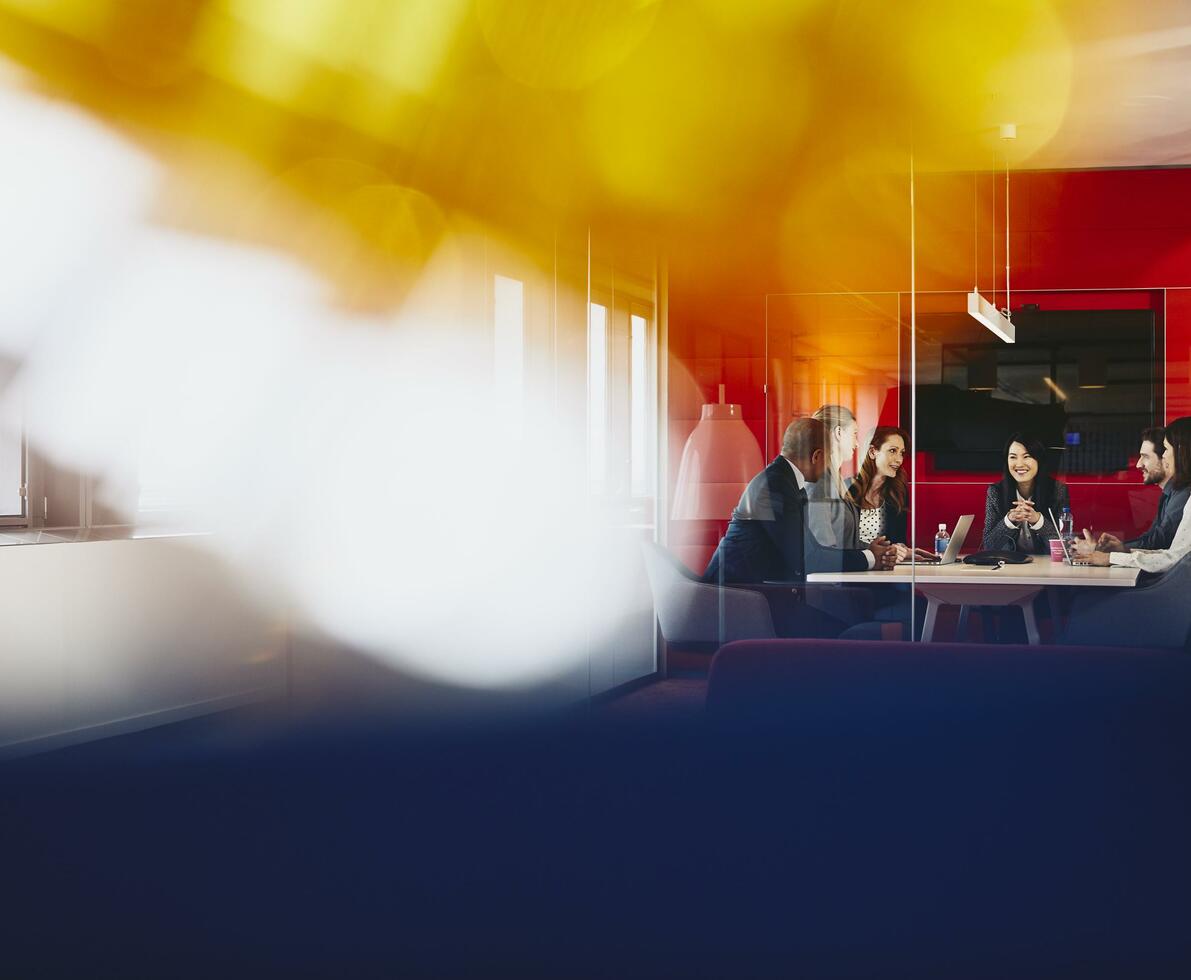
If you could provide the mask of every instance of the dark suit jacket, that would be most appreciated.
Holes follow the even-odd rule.
[[[704,575],[706,582],[758,583],[767,580],[801,580],[808,571],[858,571],[867,569],[868,563],[863,550],[825,548],[806,528],[807,504],[805,492],[799,489],[792,467],[784,457],[779,456],[749,483],[734,511],[726,534],[720,543]]]
[[[1126,546],[1132,549],[1149,550],[1160,550],[1169,548],[1180,523],[1186,503],[1191,493],[1191,486],[1175,491],[1171,482],[1163,489],[1156,518],[1149,529],[1138,538],[1125,542]]]

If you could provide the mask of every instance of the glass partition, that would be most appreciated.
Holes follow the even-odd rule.
[[[789,456],[798,419],[820,423],[824,439],[823,466],[813,463],[814,473],[801,473],[807,492],[807,530],[815,542],[807,547],[805,605],[833,619],[814,615],[812,628],[829,629],[842,625],[850,634],[875,639],[911,638],[913,618],[912,485],[913,472],[908,363],[902,358],[903,334],[901,295],[896,292],[846,292],[838,293],[770,293],[765,298],[765,459]],[[879,576],[886,562],[895,562],[886,577]]]

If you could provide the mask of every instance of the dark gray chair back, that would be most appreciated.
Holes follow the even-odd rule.
[[[1067,628],[1060,642],[1066,645],[1093,646],[1131,646],[1147,648],[1184,648],[1191,636],[1191,555],[1187,555],[1152,582],[1130,588],[1088,588],[1074,602]]]
[[[676,558],[663,547],[653,542],[645,542],[642,548],[661,633],[668,643],[721,643],[743,639],[768,639],[776,637],[767,599],[762,594],[743,588],[717,586],[701,582]]]

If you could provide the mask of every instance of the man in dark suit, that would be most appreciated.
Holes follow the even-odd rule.
[[[1096,550],[1108,552],[1128,552],[1134,550],[1161,550],[1170,548],[1191,492],[1191,486],[1176,490],[1164,464],[1165,430],[1162,426],[1143,430],[1137,468],[1143,472],[1143,485],[1157,485],[1161,491],[1156,517],[1147,531],[1137,538],[1123,542],[1112,534],[1102,533],[1097,541]]]
[[[704,573],[704,581],[715,584],[802,581],[808,572],[851,571],[893,567],[897,550],[882,537],[872,541],[866,550],[825,548],[807,529],[807,483],[817,481],[823,474],[825,463],[823,422],[812,418],[793,420],[784,433],[781,454],[749,483],[733,513],[728,529]],[[792,608],[788,589],[780,599],[777,593],[768,593],[778,632],[788,635],[836,635],[846,624],[836,621],[810,623],[820,618],[814,610],[800,604]]]

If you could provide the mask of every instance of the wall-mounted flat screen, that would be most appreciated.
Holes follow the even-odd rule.
[[[1002,444],[1013,430],[1037,433],[1052,448],[1056,472],[1079,474],[1109,473],[1125,469],[1138,450],[1140,430],[1161,421],[1163,415],[1159,352],[1161,341],[1152,310],[1021,310],[1014,313],[1017,343],[1006,344],[964,313],[928,314],[918,316],[917,450],[933,453],[936,469],[983,472],[1000,469]]]

